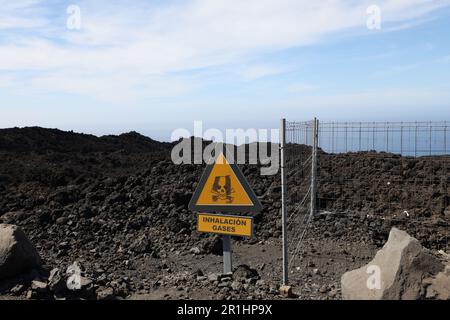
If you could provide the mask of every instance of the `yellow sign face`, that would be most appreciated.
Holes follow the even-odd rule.
[[[253,206],[254,204],[223,154],[221,154],[218,158],[212,169],[210,174],[196,203],[198,205],[220,206],[223,205],[249,206]]]
[[[235,163],[229,163],[223,153],[217,156],[214,164],[208,165],[188,206],[191,211],[204,212],[222,212],[229,213],[258,212],[262,211],[262,205],[240,170]]]
[[[222,234],[227,235],[247,237],[253,237],[253,218],[249,217],[227,216],[223,215],[205,214],[198,214],[198,231],[200,232]]]

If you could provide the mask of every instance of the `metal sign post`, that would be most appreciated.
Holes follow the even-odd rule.
[[[231,236],[227,235],[223,235],[225,236],[222,236],[223,248],[223,256],[224,270],[224,274],[227,274],[232,273],[232,255],[231,240]]]
[[[254,232],[254,228],[253,217],[246,217],[227,215],[209,214],[203,213],[198,215],[198,222],[197,231],[205,233],[213,233],[222,235],[223,251],[224,274],[232,273],[232,255],[231,236],[238,236],[250,238],[253,238]]]

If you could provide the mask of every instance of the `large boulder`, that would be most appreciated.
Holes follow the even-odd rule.
[[[41,259],[37,251],[27,238],[25,234],[20,227],[12,225],[0,224],[0,280],[16,276],[36,268],[39,268],[42,264]]]
[[[434,277],[429,279],[428,280],[429,285],[427,289],[427,293],[426,297],[427,299],[450,300],[450,265],[448,265],[443,272],[441,272]]]
[[[423,298],[425,294],[425,290],[423,280],[440,272],[445,267],[438,258],[434,256],[421,246],[418,240],[408,235],[406,232],[393,228],[390,233],[388,241],[371,262],[362,268],[345,273],[341,279],[342,298],[346,300],[410,300]]]

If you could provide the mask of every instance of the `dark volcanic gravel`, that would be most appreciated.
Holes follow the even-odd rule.
[[[221,242],[219,237],[196,232],[196,215],[186,208],[205,166],[188,165],[176,166],[169,160],[172,144],[160,143],[135,133],[102,137],[38,128],[0,130],[0,223],[16,224],[22,227],[45,261],[45,267],[40,276],[45,282],[51,269],[58,268],[63,271],[76,260],[83,268],[85,277],[92,280],[89,293],[82,292],[77,296],[61,295],[71,298],[202,298],[249,298],[277,298],[280,272],[280,176],[260,176],[259,166],[241,166],[242,170],[262,202],[264,210],[255,217],[256,235],[254,240],[233,239],[236,252],[235,266],[242,264],[232,278],[219,275],[221,267]],[[363,153],[332,155],[321,152],[319,160],[319,208],[322,213],[313,219],[298,260],[294,262],[292,278],[300,298],[339,298],[339,280],[342,273],[366,263],[384,242],[391,227],[396,226],[409,232],[430,249],[447,249],[449,236],[448,222],[450,218],[448,159],[411,159],[389,154]],[[29,279],[25,277],[0,284],[0,293],[25,297],[29,294]],[[295,169],[295,159],[290,159],[293,170],[289,179],[290,193],[304,194],[307,184],[298,182],[308,174]],[[18,281],[24,285],[23,290],[10,290]]]

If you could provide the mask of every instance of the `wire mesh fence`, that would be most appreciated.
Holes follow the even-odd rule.
[[[412,157],[439,155],[447,155],[450,151],[450,135],[449,128],[450,122],[444,121],[439,122],[321,122],[319,132],[319,144],[322,150],[329,153],[344,153],[349,152],[372,151],[395,153],[404,156],[414,156]]]
[[[295,261],[301,255],[302,247],[310,232],[314,214],[337,214],[349,217],[362,215],[380,220],[389,219],[393,221],[407,219],[409,224],[423,228],[432,228],[436,234],[436,240],[429,245],[448,251],[450,239],[449,225],[450,211],[450,139],[449,122],[317,122],[317,150],[315,146],[315,121],[286,122],[286,144],[285,148],[287,189],[286,204],[288,214],[287,227],[289,246],[290,268],[296,267]],[[312,166],[317,162],[317,175]]]
[[[426,215],[443,215],[449,204],[449,193],[450,175],[448,171],[450,159],[448,122],[370,123],[339,123],[330,122],[319,124],[319,146],[320,150],[318,158],[319,170],[317,177],[318,190],[316,198],[319,209],[324,210],[342,211],[349,213],[362,211],[371,214],[387,214],[417,216]]]
[[[305,122],[286,122],[285,147],[284,149],[286,162],[285,166],[287,186],[286,204],[288,217],[286,226],[288,242],[288,262],[290,272],[295,264],[295,260],[301,254],[302,246],[312,220],[311,208],[312,202],[312,173],[314,137],[314,121],[309,121]]]

